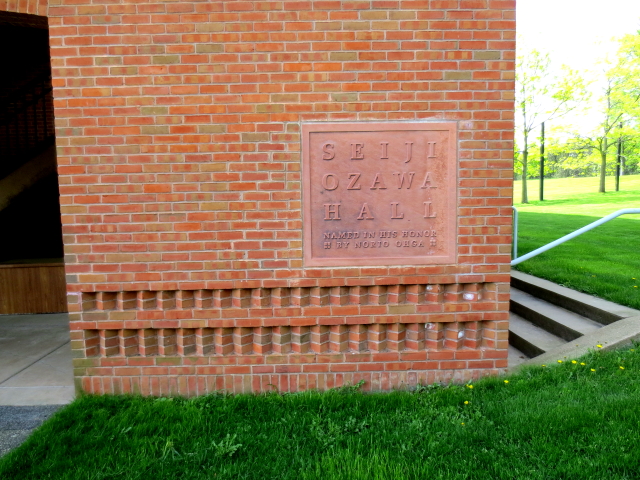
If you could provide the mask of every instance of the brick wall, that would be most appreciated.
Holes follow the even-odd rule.
[[[49,146],[54,133],[54,121],[51,88],[47,17],[4,11],[0,10],[0,43],[9,47],[3,54],[3,69],[0,73],[0,159],[0,179],[4,177],[29,160]]]
[[[45,69],[34,69],[31,73],[37,74],[26,80],[0,86],[0,156],[2,160],[0,167],[0,180],[5,177],[47,149],[52,147],[55,128],[50,74],[47,61]],[[11,72],[16,71],[12,67]]]
[[[511,211],[515,1],[508,0],[340,1],[290,1],[114,2],[59,0],[49,6],[60,185],[75,374],[84,391],[199,394],[218,389],[237,392],[331,387],[365,380],[365,389],[388,389],[438,381],[465,381],[506,368]],[[448,265],[373,267],[304,268],[302,244],[300,154],[301,121],[416,121],[433,119],[458,122],[457,263]]]
[[[58,3],[54,0],[50,1],[48,0],[0,0],[0,12],[8,12],[46,16],[47,14],[49,3]]]

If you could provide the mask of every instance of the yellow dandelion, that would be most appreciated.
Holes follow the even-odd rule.
[[[622,370],[626,369],[622,366],[618,367]]]
[[[591,372],[595,372],[596,370],[592,368],[591,367]]]
[[[559,363],[563,363],[563,361],[561,360],[556,361]]]
[[[578,362],[574,360],[573,359],[571,363],[574,364],[576,364]]]
[[[464,404],[467,405],[469,404],[469,401],[464,401]]]
[[[541,365],[542,367],[546,367],[546,365],[544,364]]]
[[[473,389],[473,385],[468,385],[466,386],[470,389]]]
[[[602,348],[604,347],[600,344],[596,345],[597,348]]]
[[[580,363],[581,366],[585,366],[587,364],[583,362]]]
[[[461,422],[461,425],[463,426],[466,424],[463,422]]]
[[[508,380],[504,380],[504,383],[507,384],[510,382]]]

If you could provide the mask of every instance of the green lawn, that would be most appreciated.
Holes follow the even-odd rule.
[[[274,394],[258,396],[213,396],[185,399],[125,397],[82,397],[42,425],[21,447],[0,460],[0,477],[4,480],[80,479],[85,480],[112,479],[324,479],[489,479],[638,479],[640,447],[637,436],[640,426],[640,351],[632,349],[614,352],[594,352],[572,363],[570,358],[546,367],[533,367],[515,376],[485,379],[472,385],[422,388],[413,393],[361,394],[354,387],[326,393]]]
[[[519,264],[515,269],[640,310],[640,215],[626,215],[612,221],[538,256]],[[622,177],[621,192],[593,193],[597,187],[597,178],[563,179],[554,179],[545,181],[546,201],[533,201],[527,205],[515,204],[520,216],[518,254],[522,255],[569,233],[615,211],[625,208],[640,208],[640,175]],[[530,198],[537,198],[537,181],[530,181],[529,189],[535,188]],[[515,182],[515,200],[519,199],[520,182]],[[608,184],[614,180],[608,177]]]
[[[520,203],[522,181],[514,181],[514,204],[520,211],[527,212],[552,213],[586,215],[601,217],[613,212],[622,208],[640,208],[640,175],[621,176],[620,192],[614,192],[614,177],[606,177],[607,194],[597,193],[599,179],[597,177],[579,178],[549,179],[545,180],[545,201],[539,202],[538,197],[539,180],[528,180],[528,187],[530,204],[525,205]],[[640,220],[640,216],[630,216],[626,218]]]

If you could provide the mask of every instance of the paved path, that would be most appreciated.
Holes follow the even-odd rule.
[[[31,431],[37,427],[57,410],[74,399],[75,395],[73,380],[68,321],[68,314],[47,314],[45,315],[0,315],[0,457],[21,444],[29,435]]]
[[[68,314],[45,314],[43,315],[0,315],[0,405],[24,406],[31,405],[58,405],[70,403],[75,396],[72,369],[68,321]]]

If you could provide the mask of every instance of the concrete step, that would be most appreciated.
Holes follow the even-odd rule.
[[[509,344],[521,352],[528,357],[532,358],[561,347],[567,342],[523,318],[515,313],[511,312],[510,316],[509,333]],[[515,366],[510,363],[510,367]]]
[[[582,293],[540,278],[517,271],[511,270],[511,286],[523,292],[597,322],[603,325],[607,325],[621,319],[640,315],[640,311]]]
[[[525,354],[510,344],[508,350],[508,360],[509,370],[513,369],[530,360],[530,357]]]
[[[566,342],[574,340],[584,335],[598,330],[603,325],[599,323],[584,317],[578,314],[547,302],[515,288],[511,288],[511,295],[510,310],[514,313],[534,324],[538,327],[562,339]]]
[[[577,357],[596,347],[606,349],[624,345],[640,338],[640,311],[597,298],[518,271],[511,270],[511,314],[509,339],[510,348],[518,350],[532,359],[522,362],[522,355],[511,355],[515,360],[512,367],[522,364],[545,363],[552,359],[560,359],[567,356]]]
[[[516,363],[511,371],[517,371],[519,366],[549,364],[561,360],[576,359],[586,354],[590,351],[599,350],[612,350],[623,347],[630,346],[635,342],[640,341],[640,316],[636,316],[626,318],[605,326],[594,332],[586,335],[573,342],[567,342],[559,348],[555,348],[541,355],[526,361]]]

